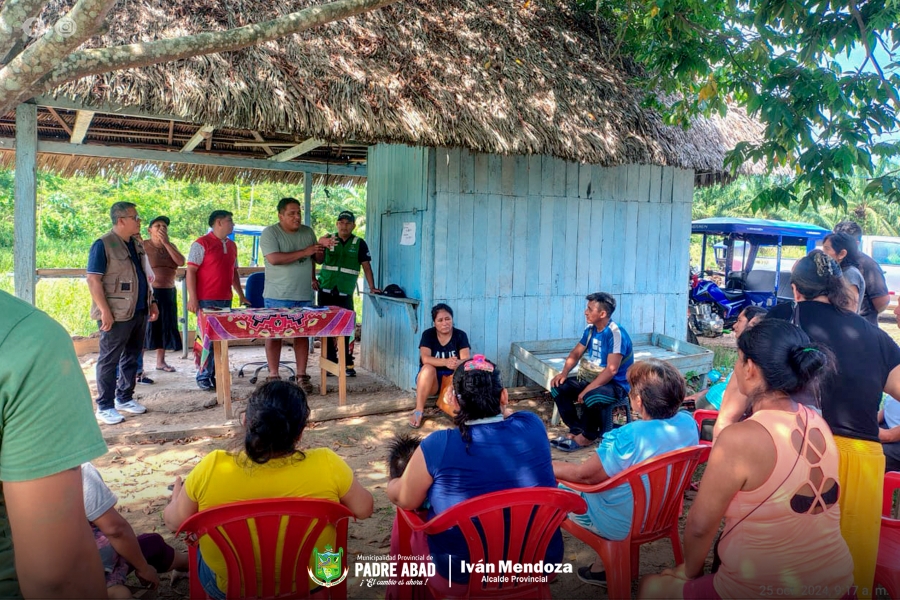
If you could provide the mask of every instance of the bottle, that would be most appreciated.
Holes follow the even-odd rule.
[[[710,385],[717,383],[722,377],[721,372],[716,369],[711,369],[707,374],[707,378]]]

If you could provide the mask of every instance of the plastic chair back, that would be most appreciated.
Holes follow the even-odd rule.
[[[468,563],[494,564],[497,571],[499,560],[522,564],[533,564],[544,560],[550,542],[569,513],[583,514],[587,508],[585,501],[578,495],[558,488],[537,487],[512,489],[486,494],[460,503],[424,523],[414,512],[397,509],[400,528],[400,555],[411,555],[410,531],[421,531],[429,535],[435,535],[457,526],[466,540],[469,553]],[[478,582],[480,575],[472,573],[468,586],[458,585],[461,595],[453,597],[501,598],[551,598],[548,583]],[[451,593],[456,591],[458,584],[452,584]],[[416,586],[402,586],[408,591]]]
[[[693,412],[693,417],[699,428],[700,440],[700,444],[705,445],[712,445],[713,435],[713,429],[719,413],[715,410],[705,409],[698,409]]]
[[[250,275],[247,280],[245,286],[245,296],[249,301],[252,308],[264,308],[264,303],[263,294],[265,282],[265,272],[257,272]]]
[[[638,464],[599,484],[589,486],[561,481],[566,487],[585,493],[597,493],[610,490],[624,484],[630,485],[633,496],[633,509],[632,524],[628,537],[620,541],[608,540],[568,520],[562,524],[563,529],[582,540],[598,553],[606,568],[609,598],[628,598],[631,593],[631,581],[638,576],[640,545],[667,537],[672,541],[676,565],[684,561],[678,528],[679,518],[683,511],[683,495],[698,464],[708,458],[709,446],[697,445],[669,452]]]
[[[307,570],[318,538],[330,524],[336,531],[334,551],[346,553],[349,519],[354,516],[346,506],[326,500],[313,499],[283,498],[237,502],[208,509],[194,514],[183,523],[176,534],[186,532],[189,549],[190,598],[207,598],[196,574],[198,541],[204,535],[209,536],[221,552],[226,562],[227,598],[310,598],[310,578]],[[347,598],[347,588],[345,579],[340,584],[320,590],[332,598]]]
[[[893,497],[895,492],[900,489],[900,472],[888,472],[885,476],[883,498],[883,508],[875,575],[875,585],[884,587],[890,598],[900,598],[900,554],[900,519],[892,518],[893,512]]]

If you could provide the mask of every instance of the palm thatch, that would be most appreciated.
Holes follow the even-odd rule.
[[[758,139],[762,129],[745,115],[733,111],[727,119],[698,120],[690,130],[665,126],[657,114],[641,106],[642,95],[628,82],[633,75],[610,63],[606,43],[597,41],[566,0],[403,0],[395,5],[279,41],[243,50],[85,78],[62,86],[55,92],[90,107],[108,103],[137,107],[146,112],[176,114],[189,121],[225,127],[369,144],[381,142],[440,147],[464,147],[473,151],[497,154],[545,154],[568,160],[609,166],[638,163],[689,168],[702,173],[721,172],[725,152],[738,140]],[[318,0],[294,0],[285,4],[270,0],[174,0],[161,4],[147,0],[119,1],[109,19],[110,28],[96,45],[113,45],[160,39],[205,30],[219,30],[261,21],[314,4]],[[47,10],[61,10],[61,0]]]

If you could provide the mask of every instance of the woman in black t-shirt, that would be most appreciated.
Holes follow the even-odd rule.
[[[447,304],[439,303],[432,308],[431,313],[434,326],[424,331],[419,344],[420,356],[420,368],[416,384],[416,408],[409,422],[410,426],[417,429],[421,427],[423,412],[427,398],[438,393],[443,378],[451,375],[459,363],[470,358],[471,354],[468,338],[465,332],[453,327],[453,311]]]
[[[839,264],[820,250],[815,250],[794,265],[791,281],[796,304],[781,304],[770,310],[767,317],[788,320],[802,328],[813,341],[829,348],[835,354],[837,373],[823,381],[820,390],[822,415],[832,430],[840,455],[839,474],[842,535],[847,543],[854,561],[854,580],[859,589],[859,598],[869,598],[873,588],[875,561],[877,555],[885,459],[879,439],[878,413],[883,390],[896,397],[900,390],[900,348],[886,333],[859,316],[841,307],[848,306],[849,292]],[[727,410],[723,403],[723,413],[734,414],[735,410]]]

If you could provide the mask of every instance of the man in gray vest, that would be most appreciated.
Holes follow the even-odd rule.
[[[87,280],[92,299],[91,318],[97,320],[100,333],[100,354],[96,367],[98,395],[96,417],[103,424],[117,424],[124,420],[119,411],[138,415],[146,412],[146,408],[133,400],[138,357],[143,351],[146,323],[157,319],[158,312],[145,269],[145,252],[139,238],[141,219],[133,202],[116,202],[110,209],[112,230],[94,242],[90,250],[87,268]],[[118,381],[116,375],[117,365],[119,369]]]
[[[354,310],[353,293],[356,289],[360,268],[362,268],[371,293],[380,293],[379,289],[375,287],[373,274],[370,263],[371,257],[366,241],[351,234],[355,227],[355,216],[351,211],[345,210],[339,214],[337,221],[337,231],[334,236],[335,242],[333,248],[321,251],[317,256],[317,262],[322,263],[318,283],[318,305],[323,306],[336,306],[350,310]],[[355,376],[353,352],[353,338],[348,338],[345,345],[347,370],[346,375]],[[336,338],[328,338],[326,358],[337,363],[337,347]]]

